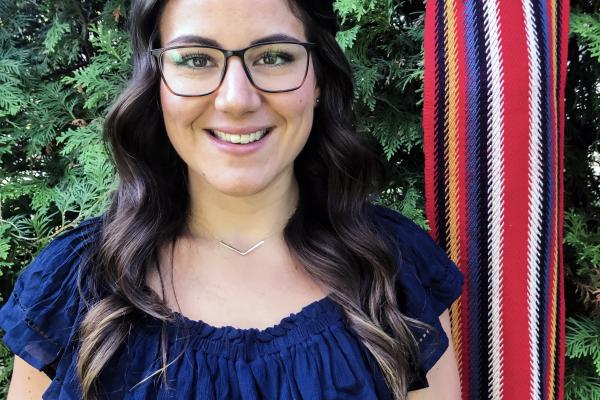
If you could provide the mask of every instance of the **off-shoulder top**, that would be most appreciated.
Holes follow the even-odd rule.
[[[108,362],[99,377],[101,395],[108,399],[311,399],[392,399],[375,359],[346,324],[342,309],[330,296],[309,304],[267,329],[241,329],[229,326],[216,327],[202,321],[180,318],[182,324],[168,324],[168,353],[175,361],[167,367],[166,382],[159,375],[143,380],[161,367],[160,340],[161,322],[150,316],[143,317],[131,331],[121,349]],[[44,399],[74,400],[82,398],[76,374],[77,329],[83,317],[85,306],[77,286],[77,274],[83,259],[97,241],[102,228],[102,217],[84,220],[79,226],[55,238],[18,277],[13,292],[0,310],[0,326],[5,332],[3,340],[12,351],[38,370],[46,372],[53,380],[44,395]],[[374,218],[397,262],[397,296],[400,309],[405,315],[426,323],[434,329],[410,326],[419,346],[420,360],[415,369],[411,389],[427,387],[426,374],[447,349],[449,343],[437,317],[460,296],[463,280],[461,272],[427,233],[401,214],[382,206],[372,205]],[[183,352],[181,358],[172,357]]]

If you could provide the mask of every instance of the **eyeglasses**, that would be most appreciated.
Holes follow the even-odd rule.
[[[245,72],[252,85],[262,91],[270,93],[286,92],[295,90],[302,86],[307,76],[310,50],[317,46],[313,43],[291,42],[267,42],[236,50],[227,50],[210,46],[177,46],[149,50],[150,55],[157,59],[162,79],[172,93],[179,96],[203,96],[211,94],[219,87],[224,79],[229,58],[236,55],[242,60]]]

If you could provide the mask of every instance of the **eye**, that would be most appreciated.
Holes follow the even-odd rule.
[[[185,65],[192,68],[204,68],[209,67],[212,62],[210,58],[205,54],[199,54],[197,55],[188,55],[183,57],[181,64]]]
[[[215,65],[214,59],[207,54],[201,53],[197,53],[193,54],[185,54],[181,55],[181,59],[177,61],[177,65],[186,67],[194,69],[199,69],[211,67]]]
[[[286,64],[291,62],[295,59],[291,54],[284,52],[272,50],[265,52],[259,56],[254,64],[255,65],[278,66]]]

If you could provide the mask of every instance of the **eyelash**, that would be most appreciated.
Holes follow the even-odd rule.
[[[286,63],[290,62],[294,60],[294,58],[292,55],[282,52],[274,52],[270,51],[272,52],[266,52],[262,54],[258,57],[259,61],[265,57],[270,56],[276,58],[280,58]]]
[[[193,59],[196,58],[200,58],[209,62],[213,59],[212,58],[202,53],[192,53],[181,56],[181,61],[180,61],[176,64],[181,65],[186,65],[188,61]]]

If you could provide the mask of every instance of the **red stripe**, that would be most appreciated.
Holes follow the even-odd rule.
[[[558,140],[558,149],[559,153],[558,162],[558,174],[557,181],[559,182],[558,201],[557,207],[559,212],[558,219],[558,226],[559,260],[558,271],[560,292],[558,317],[559,321],[558,344],[559,357],[558,382],[559,391],[558,400],[564,399],[565,352],[565,311],[564,286],[563,251],[562,252],[563,233],[564,187],[563,175],[564,143],[565,90],[567,67],[569,20],[569,0],[565,0],[560,3],[562,3],[562,9],[559,18],[561,18],[561,43],[559,43],[561,50],[561,58],[558,62],[560,67],[561,77],[558,100],[559,109]]]
[[[436,184],[435,179],[435,136],[434,132],[435,114],[436,82],[438,78],[435,71],[436,35],[435,23],[438,17],[435,1],[429,1],[426,6],[426,13],[424,35],[424,93],[423,116],[424,143],[425,163],[425,202],[426,214],[429,219],[430,233],[434,238],[437,238],[438,228],[436,225],[435,217],[437,214],[437,207],[443,207],[443,205],[436,204],[435,189]]]
[[[464,5],[462,1],[455,2],[457,54],[456,58],[458,73],[457,81],[458,87],[458,155],[457,166],[459,171],[457,192],[459,197],[458,213],[459,227],[458,236],[459,246],[459,260],[454,260],[464,274],[468,277],[469,241],[467,226],[468,219],[467,176],[467,166],[468,156],[466,151],[467,147],[468,89],[468,69],[466,55],[464,9]],[[462,293],[460,312],[461,341],[460,350],[464,367],[471,366],[470,349],[470,340],[471,335],[468,309],[469,287],[468,281]],[[470,399],[470,386],[469,381],[470,377],[469,368],[462,368],[466,371],[461,371],[462,399]]]
[[[528,142],[529,122],[528,109],[530,99],[528,91],[529,73],[526,62],[527,58],[527,48],[524,16],[520,2],[500,2],[499,15],[501,29],[502,57],[504,73],[504,113],[503,118],[504,128],[505,176],[504,253],[502,269],[504,277],[503,300],[503,321],[504,333],[503,337],[504,359],[503,367],[504,383],[504,398],[514,400],[529,399],[529,368],[530,350],[528,345],[527,284],[527,257],[528,185]]]
[[[466,55],[464,17],[464,6],[462,0],[456,3],[456,14],[457,18],[456,25],[457,52],[458,86],[458,130],[457,134],[458,142],[458,154],[457,166],[459,171],[457,192],[460,200],[458,211],[459,221],[459,237],[460,249],[459,260],[453,260],[466,265],[466,260],[468,260],[468,247],[469,241],[467,228],[468,216],[467,187],[467,162],[468,158],[467,149],[468,86],[468,71]]]

